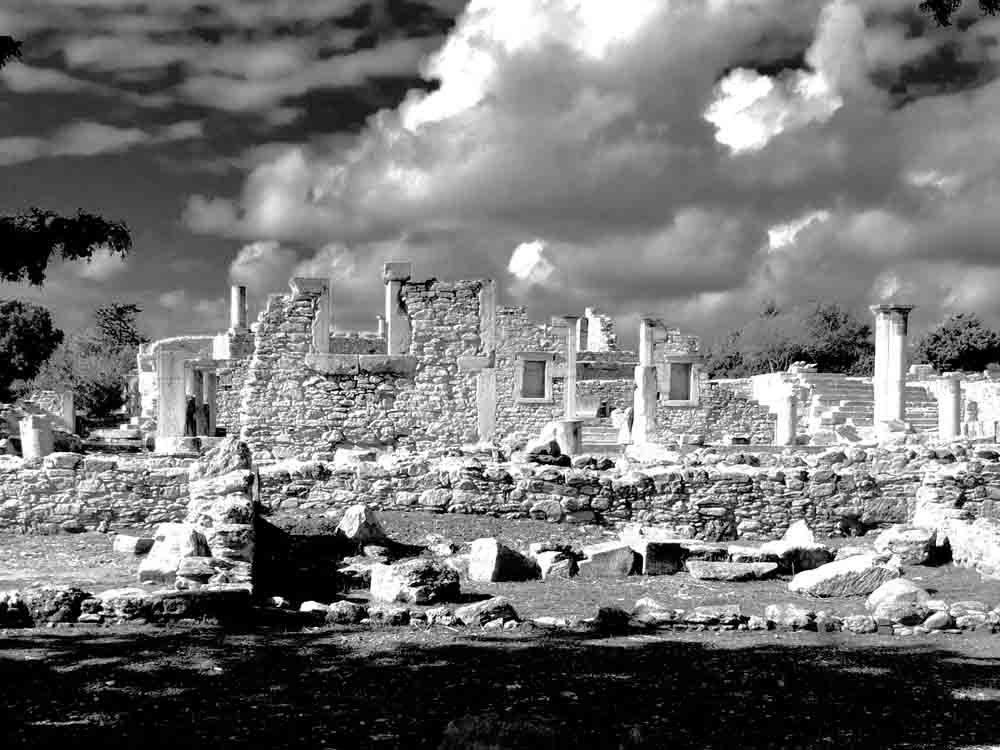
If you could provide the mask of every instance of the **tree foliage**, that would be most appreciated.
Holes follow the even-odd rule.
[[[709,352],[708,371],[711,377],[742,377],[785,370],[796,361],[815,363],[820,371],[858,375],[871,373],[874,351],[871,327],[835,304],[818,303],[806,308],[779,309],[773,302],[767,302],[757,316],[727,335],[723,342]]]
[[[71,335],[45,365],[33,383],[35,387],[74,391],[76,406],[94,417],[106,417],[120,408],[125,402],[125,382],[135,366],[138,345],[148,340],[139,330],[135,318],[141,311],[139,305],[112,303],[96,309],[94,325]]]
[[[63,332],[54,327],[50,313],[45,308],[19,300],[0,300],[0,400],[9,401],[12,396],[12,385],[16,382],[33,378],[63,340]]]
[[[1000,362],[1000,334],[984,326],[977,316],[970,314],[956,314],[944,321],[936,328],[925,334],[917,343],[914,353],[914,360],[931,364],[939,371],[982,371],[990,364]]]
[[[26,281],[34,285],[42,285],[50,261],[54,256],[67,260],[90,260],[97,251],[103,248],[124,258],[131,248],[131,237],[126,224],[107,220],[97,215],[79,210],[74,217],[61,216],[53,212],[33,207],[27,213],[13,216],[0,216],[0,281],[19,282]],[[0,67],[21,56],[21,43],[9,36],[0,36]]]
[[[952,18],[962,5],[964,0],[923,0],[918,7],[920,11],[933,17],[940,26],[950,26]],[[1000,0],[979,0],[978,4],[981,12],[987,15],[996,15],[1000,10]]]

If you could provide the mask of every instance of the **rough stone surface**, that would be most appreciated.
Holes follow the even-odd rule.
[[[763,579],[775,576],[779,566],[775,563],[740,563],[720,562],[688,561],[687,570],[694,579],[707,580],[740,581]]]
[[[530,580],[540,577],[539,566],[534,560],[504,545],[494,538],[482,538],[472,541],[469,559],[468,576],[471,581],[485,582],[518,581]]]
[[[819,597],[837,597],[866,595],[874,591],[885,582],[898,577],[901,573],[897,567],[885,565],[884,558],[871,554],[853,556],[825,564],[817,568],[796,574],[789,583],[789,590],[804,595]]]
[[[921,624],[929,613],[926,603],[931,597],[925,590],[906,578],[898,578],[886,582],[873,591],[866,601],[866,607],[876,619],[885,618],[906,625]]]
[[[371,594],[374,599],[387,602],[399,602],[419,604],[428,604],[443,601],[451,601],[457,598],[460,592],[459,576],[457,572],[434,559],[425,558],[406,561],[389,565],[376,563],[372,568],[371,577]]]
[[[899,556],[900,563],[904,565],[921,565],[927,563],[931,556],[936,536],[933,530],[904,525],[894,525],[879,534],[875,541],[875,550],[881,552],[886,552]]]
[[[617,542],[608,542],[584,547],[582,551],[585,556],[579,563],[579,575],[587,577],[625,577],[632,571],[634,564],[634,552],[628,544]]]
[[[779,627],[797,630],[813,629],[814,625],[815,612],[795,604],[782,604],[768,605],[765,610],[765,618]]]
[[[386,541],[387,536],[374,510],[363,504],[359,504],[350,507],[346,510],[336,529],[337,534],[359,545],[376,544]]]
[[[507,598],[500,596],[462,606],[455,610],[454,615],[456,620],[467,626],[480,626],[497,619],[518,621],[519,619],[515,609]]]

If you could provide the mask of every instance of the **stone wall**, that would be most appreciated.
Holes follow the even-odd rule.
[[[318,513],[364,502],[381,509],[483,514],[579,523],[596,522],[615,524],[639,522],[673,529],[677,534],[711,540],[778,538],[792,522],[802,519],[820,536],[838,535],[843,525],[878,527],[911,519],[919,489],[949,463],[904,449],[896,452],[851,449],[849,455],[833,449],[820,455],[784,456],[780,454],[724,453],[703,449],[685,456],[675,465],[604,471],[482,461],[474,457],[433,459],[422,456],[399,457],[338,467],[317,463],[286,462],[262,468],[262,500],[272,511]],[[1000,465],[994,459],[957,464],[960,480],[951,484],[969,518],[995,516],[1000,494]]]
[[[260,460],[330,455],[338,445],[403,446],[412,448],[474,442],[477,436],[476,375],[458,370],[458,357],[484,355],[480,326],[480,281],[403,283],[400,298],[412,333],[408,354],[396,356],[319,353],[312,346],[312,328],[320,292],[308,289],[270,298],[256,325],[254,355],[250,362],[240,404],[241,434]]]
[[[496,313],[496,431],[498,437],[514,434],[537,434],[547,423],[564,416],[564,393],[566,342],[567,328],[529,321],[524,307],[498,307]],[[552,399],[545,403],[520,403],[516,392],[517,354],[525,352],[550,352],[554,355],[552,363]]]
[[[218,381],[216,395],[216,424],[218,428],[224,428],[227,435],[239,435],[239,411],[241,392],[248,370],[249,360],[236,360],[226,366],[217,368]]]
[[[748,437],[751,444],[773,444],[776,417],[769,409],[752,398],[752,389],[749,381],[711,381],[703,378],[699,385],[699,397],[697,406],[669,406],[660,401],[657,410],[657,433],[656,442],[675,443],[680,435],[700,435],[709,443],[720,443],[728,436]]]
[[[601,401],[606,401],[610,409],[618,408],[623,409],[633,406],[635,384],[633,379],[613,379],[611,380],[581,380],[577,382],[577,396],[578,410],[582,415],[591,413]]]
[[[38,532],[55,531],[64,525],[67,529],[96,528],[103,520],[115,527],[141,526],[182,519],[186,512],[188,497],[188,467],[194,459],[116,455],[83,455],[75,453],[53,453],[40,461],[26,462],[18,457],[0,456],[0,530]]]

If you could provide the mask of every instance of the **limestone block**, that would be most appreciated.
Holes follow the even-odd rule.
[[[894,525],[881,533],[876,539],[874,544],[876,551],[898,555],[902,565],[921,565],[927,563],[933,551],[936,535],[934,530],[904,525]]]
[[[360,545],[381,543],[388,539],[375,511],[364,504],[358,504],[350,507],[346,510],[337,527],[336,534]]]
[[[389,375],[407,378],[413,378],[416,373],[418,360],[416,356],[402,355],[384,355],[373,354],[369,355],[359,355],[359,369],[361,373]]]
[[[210,556],[231,560],[247,562],[253,562],[255,547],[255,539],[254,526],[250,524],[218,524],[218,525],[204,529],[205,539],[210,550]]]
[[[886,565],[883,557],[875,555],[856,555],[819,566],[796,574],[788,584],[789,590],[800,594],[819,597],[867,595],[889,580],[896,578],[901,574],[898,567]]]
[[[625,577],[633,570],[635,553],[627,543],[613,541],[583,547],[585,558],[579,562],[579,575],[587,577]]]
[[[815,612],[793,603],[768,605],[765,610],[764,618],[777,626],[795,630],[805,630],[814,628]]]
[[[866,607],[876,619],[885,618],[906,625],[921,624],[930,612],[925,603],[931,598],[928,592],[908,579],[902,578],[895,578],[884,583],[872,592],[866,601]]]
[[[776,574],[779,566],[775,563],[760,562],[748,563],[689,561],[687,565],[688,571],[694,579],[706,580],[742,581],[769,578]]]
[[[332,376],[356,376],[360,370],[359,354],[351,354],[308,353],[305,358],[306,367],[322,374]]]
[[[454,618],[463,624],[471,627],[480,626],[497,619],[518,621],[519,619],[515,609],[507,598],[500,596],[477,602],[460,607],[454,611]]]
[[[554,550],[540,552],[534,556],[540,572],[541,580],[558,579],[566,579],[576,575],[578,568],[576,559],[561,551]]]
[[[120,554],[137,555],[147,554],[154,545],[154,539],[150,537],[140,537],[122,534],[116,534],[112,543],[113,551]]]
[[[405,561],[391,565],[375,564],[371,571],[371,597],[379,601],[424,604],[457,599],[460,591],[459,576],[455,570],[435,560],[429,558]]]
[[[533,580],[540,576],[539,568],[535,561],[504,545],[494,538],[481,538],[473,541],[471,545],[468,574],[469,580],[485,582]]]

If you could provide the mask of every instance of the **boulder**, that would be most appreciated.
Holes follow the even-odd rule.
[[[946,611],[934,611],[923,621],[923,626],[929,630],[942,630],[951,628],[954,624],[953,617]]]
[[[885,582],[871,593],[866,602],[866,607],[876,619],[886,618],[904,625],[913,625],[922,623],[929,613],[926,603],[930,598],[928,592],[908,579],[898,578]]]
[[[742,581],[768,578],[776,574],[779,565],[771,562],[745,563],[690,561],[686,564],[688,571],[693,578],[704,580]]]
[[[679,618],[678,612],[650,597],[643,597],[636,602],[631,613],[632,622],[648,627],[669,627],[678,622]]]
[[[347,601],[337,601],[330,605],[327,611],[325,620],[327,624],[346,625],[350,625],[359,623],[368,616],[368,611],[364,606]]]
[[[727,550],[729,563],[779,563],[780,559],[779,555],[773,552],[769,552],[757,547],[738,545],[728,545]]]
[[[373,604],[368,609],[368,618],[372,624],[391,626],[404,626],[409,624],[411,620],[411,613],[408,608],[390,604]]]
[[[75,622],[81,612],[81,605],[84,600],[91,598],[91,594],[74,587],[63,588],[46,586],[41,588],[24,590],[21,595],[29,615],[36,626],[46,623],[60,623]]]
[[[612,541],[583,547],[584,559],[579,562],[579,575],[590,577],[625,577],[632,571],[634,564],[634,553],[631,547],[625,543]]]
[[[537,579],[540,575],[539,568],[535,561],[501,543],[495,538],[480,538],[472,541],[469,558],[468,577],[471,581],[484,582],[517,581]]]
[[[828,563],[819,567],[796,574],[788,584],[789,590],[806,596],[825,597],[861,596],[869,594],[887,581],[898,577],[901,573],[897,567],[884,564],[882,557],[871,554],[854,556]]]
[[[112,544],[113,551],[120,554],[135,555],[140,555],[148,553],[154,545],[154,539],[150,537],[143,537],[121,534],[116,534]]]
[[[899,524],[890,527],[881,533],[875,540],[875,550],[879,552],[885,552],[899,556],[901,565],[921,565],[927,563],[931,558],[935,544],[936,534],[934,530]]]
[[[557,579],[565,579],[575,576],[578,570],[578,566],[575,558],[560,551],[545,551],[537,554],[534,558],[537,564],[542,580]]]
[[[336,534],[361,546],[369,544],[383,544],[388,538],[374,510],[363,504],[356,504],[346,510],[337,527]]]
[[[183,557],[211,557],[212,553],[204,535],[194,525],[179,523],[160,523],[154,534],[154,542],[147,556],[140,564],[138,574],[138,581],[172,583],[176,578],[176,572]]]
[[[20,592],[15,591],[0,592],[0,628],[21,627],[31,627],[32,621],[27,606]]]
[[[329,610],[329,605],[319,602],[310,600],[302,602],[299,608],[299,612],[307,614],[327,614]]]
[[[781,540],[777,541],[764,543],[760,549],[765,553],[776,555],[779,560],[779,567],[782,572],[795,573],[816,568],[833,560],[834,556],[833,552],[823,545],[817,542],[812,532],[804,521],[800,520],[795,522],[788,527]]]
[[[743,619],[741,606],[737,604],[727,604],[725,605],[706,605],[698,606],[683,615],[683,621],[689,624],[710,625],[725,625],[734,626],[739,624]]]
[[[471,627],[484,625],[488,622],[498,619],[518,621],[519,617],[509,600],[502,595],[463,606],[455,610],[454,617],[458,622]]]
[[[775,624],[775,626],[798,630],[812,629],[814,627],[815,613],[796,604],[788,603],[782,604],[768,605],[765,610],[765,619]]]
[[[380,601],[422,604],[454,600],[460,593],[459,576],[457,572],[436,560],[428,558],[421,558],[388,565],[377,563],[372,567],[370,589],[372,598]]]
[[[856,634],[868,634],[877,632],[878,628],[878,624],[874,618],[868,615],[862,615],[851,615],[843,618],[842,625],[842,629]]]

